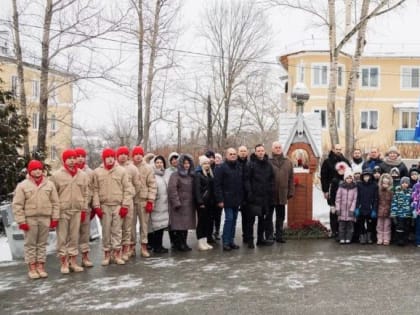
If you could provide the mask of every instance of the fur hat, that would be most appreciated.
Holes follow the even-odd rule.
[[[64,163],[65,163],[68,158],[72,157],[76,158],[77,156],[77,154],[75,150],[71,149],[66,149],[68,150],[64,150],[62,154],[62,159]]]
[[[132,150],[132,156],[139,155],[145,156],[144,155],[144,149],[140,146],[135,146]]]
[[[399,157],[400,153],[397,147],[395,146],[391,146],[386,153],[386,157],[387,156],[392,152],[396,153]]]
[[[400,182],[401,186],[404,182],[405,183],[409,185],[410,183],[410,178],[405,176],[401,178]]]
[[[215,154],[214,151],[210,150],[208,150],[205,154],[206,157],[208,158],[213,157],[211,158],[215,158]],[[200,164],[201,166],[201,163]]]
[[[335,167],[336,171],[341,174],[344,174],[349,167],[348,164],[342,161],[337,163],[336,162]]]
[[[154,159],[155,155],[155,154],[150,152],[148,153],[144,156],[144,158],[145,162],[148,163],[149,163]]]
[[[178,159],[179,155],[177,152],[171,152],[168,157],[168,161],[170,162],[174,159]]]
[[[208,158],[206,155],[203,155],[199,157],[199,165],[201,166],[206,163],[209,164],[210,162],[209,156]]]
[[[116,156],[118,157],[123,154],[127,155],[128,157],[129,153],[129,148],[126,146],[122,146],[118,148],[116,152]]]
[[[115,159],[115,151],[111,148],[105,148],[104,150],[103,148],[102,155],[102,159],[105,160],[105,158],[110,157],[114,157]]]
[[[349,168],[345,170],[344,175],[344,179],[348,179],[346,178],[351,177],[353,178],[353,174],[350,168]]]
[[[163,168],[166,169],[166,162],[165,158],[161,155],[158,155],[154,157],[151,162],[154,164],[157,160],[161,160],[163,163]]]
[[[77,156],[81,156],[86,157],[87,154],[84,148],[80,147],[78,147],[73,150],[76,152]]]
[[[41,161],[37,160],[31,160],[28,164],[27,169],[29,174],[34,170],[39,169],[43,170],[43,163]]]

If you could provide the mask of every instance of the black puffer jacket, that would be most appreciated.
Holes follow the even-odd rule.
[[[268,156],[266,154],[263,159],[259,160],[255,154],[250,155],[250,161],[248,165],[248,182],[249,192],[247,193],[248,197],[248,202],[255,204],[269,206],[273,204],[273,195],[274,177],[274,173],[273,168],[271,164],[268,160]]]
[[[336,164],[339,162],[345,162],[350,168],[350,164],[348,160],[342,155],[336,155],[334,152],[330,151],[328,158],[323,161],[321,168],[321,180],[322,190],[324,193],[329,192],[331,183],[334,178],[339,178],[339,176],[335,168]]]
[[[370,216],[372,210],[378,211],[378,188],[377,184],[373,180],[372,174],[369,174],[370,177],[368,183],[363,180],[364,173],[362,179],[358,184],[358,191],[356,208],[360,208],[360,214],[363,215]]]
[[[194,178],[194,194],[196,205],[199,206],[205,205],[207,209],[214,206],[215,202],[214,185],[214,179],[213,174],[209,172],[204,175],[204,170],[200,168],[201,169],[197,170]]]

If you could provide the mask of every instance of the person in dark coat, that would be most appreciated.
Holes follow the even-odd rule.
[[[196,231],[198,243],[198,249],[202,251],[208,250],[214,248],[207,243],[207,238],[212,228],[212,222],[210,218],[210,212],[215,207],[214,184],[214,176],[210,164],[210,159],[204,155],[199,157],[200,168],[196,172],[194,179],[194,196],[197,207],[197,211],[198,219]]]
[[[342,151],[342,147],[340,144],[336,144],[322,164],[320,173],[321,177],[321,182],[322,190],[330,208],[330,215],[331,237],[337,238],[338,234],[338,218],[335,209],[335,197],[340,181],[342,181],[345,169],[340,169],[341,175],[338,172],[336,166],[339,162],[344,162],[350,168],[350,162],[343,156]]]
[[[380,165],[383,174],[384,173],[389,173],[390,175],[391,170],[395,167],[397,167],[399,171],[400,178],[409,176],[408,175],[408,170],[405,164],[402,162],[399,150],[395,146],[391,146],[386,153],[385,159],[384,160]]]
[[[264,233],[265,217],[273,203],[273,196],[274,174],[272,166],[268,160],[268,157],[262,144],[255,145],[255,152],[250,157],[250,161],[248,165],[248,184],[246,185],[247,191],[247,199],[248,205],[246,214],[247,216],[247,225],[246,225],[248,240],[248,248],[254,248],[254,242],[253,231],[256,215],[258,218],[257,246],[272,245],[274,240],[264,240]]]
[[[215,188],[216,202],[220,208],[224,208],[225,214],[225,219],[223,231],[223,251],[229,251],[240,247],[234,243],[237,217],[239,208],[243,201],[244,192],[243,185],[242,171],[237,159],[237,152],[233,147],[226,150],[226,160],[220,166],[215,168]]]
[[[410,188],[413,188],[415,184],[417,184],[419,176],[419,168],[418,170],[417,165],[413,165],[410,169],[409,172],[410,184]]]
[[[367,244],[366,243],[373,244],[373,234],[376,229],[376,223],[378,204],[378,186],[374,181],[372,172],[369,168],[362,171],[362,180],[358,184],[358,195],[355,213],[357,218],[358,226],[360,230],[360,244]]]
[[[368,169],[374,170],[375,166],[379,166],[383,161],[381,157],[381,155],[377,147],[373,147],[370,151],[368,156],[366,160],[363,164],[362,166],[362,170],[365,169],[370,168]]]
[[[266,222],[265,226],[266,230],[266,239],[274,239],[273,217],[274,209],[276,213],[275,238],[276,242],[285,243],[285,239],[283,233],[283,228],[285,217],[285,208],[288,200],[294,196],[295,189],[294,180],[293,164],[291,160],[284,156],[281,144],[277,141],[272,143],[272,157],[269,161],[273,167],[274,175],[273,200],[273,207],[270,207],[270,210],[266,216]]]
[[[238,149],[238,162],[241,168],[242,172],[242,177],[244,180],[243,182],[245,186],[247,176],[248,164],[248,154],[249,154],[248,150],[246,146],[240,146]],[[249,238],[247,227],[248,221],[248,217],[246,214],[247,210],[247,206],[246,197],[244,195],[243,202],[240,207],[241,214],[242,232],[243,243],[248,243]],[[244,186],[244,190],[245,194],[246,194],[245,188]]]
[[[175,249],[182,251],[188,251],[192,249],[187,244],[188,229],[194,230],[196,227],[196,211],[193,192],[194,186],[194,164],[191,156],[184,154],[178,158],[177,171],[173,173],[170,177],[168,185],[169,215],[169,219],[170,229],[175,232]]]

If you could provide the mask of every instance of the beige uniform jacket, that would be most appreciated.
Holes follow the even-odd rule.
[[[88,189],[88,204],[90,208],[92,202],[93,196],[93,179],[94,175],[93,170],[86,165],[85,166],[82,170],[84,172],[88,175],[88,182],[89,180]]]
[[[60,204],[60,211],[72,210],[75,211],[88,210],[89,184],[89,180],[88,176],[85,172],[78,169],[75,176],[71,176],[67,170],[63,167],[58,170],[59,171],[54,172],[50,179],[54,184],[57,190],[59,198]]]
[[[128,208],[131,204],[131,200],[134,195],[134,189],[132,185],[129,181],[129,176],[124,168],[116,164],[111,170],[106,170],[102,163],[102,165],[94,170],[93,189],[93,207],[96,208],[103,204],[111,206],[114,205],[120,205]]]
[[[26,222],[26,217],[39,216],[49,216],[54,220],[58,220],[59,216],[59,201],[57,191],[52,182],[45,178],[42,183],[38,186],[29,178],[18,184],[15,193],[12,204],[13,213],[15,221],[19,224]]]
[[[134,166],[131,162],[127,161],[127,162],[123,164],[119,164],[120,166],[124,168],[129,176],[129,181],[132,185],[134,188],[134,193],[133,197],[140,191],[140,187],[141,187],[140,181],[139,172],[136,166]]]
[[[139,165],[135,165],[139,172],[140,184],[140,188],[134,200],[135,203],[139,203],[141,199],[142,200],[154,201],[156,197],[157,189],[156,181],[154,173],[153,168],[149,165],[143,160]]]

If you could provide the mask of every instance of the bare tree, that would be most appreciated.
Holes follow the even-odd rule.
[[[17,69],[17,76],[19,84],[19,99],[20,107],[22,114],[26,119],[28,117],[27,112],[27,106],[25,88],[22,51],[20,36],[19,13],[17,7],[17,0],[12,0],[13,18],[13,23],[14,43],[16,59]],[[30,155],[28,133],[24,133],[24,142],[23,147],[24,151],[24,155],[27,159]]]
[[[202,30],[201,32],[203,37],[207,42],[209,53],[214,56],[212,59],[212,70],[214,98],[217,106],[215,113],[215,124],[220,123],[221,131],[221,147],[225,146],[228,134],[232,101],[238,88],[242,85],[247,72],[252,64],[264,55],[267,51],[269,44],[269,29],[266,23],[267,19],[263,10],[256,5],[254,1],[247,0],[243,1],[234,0],[232,1],[212,1],[206,9],[203,19]]]

